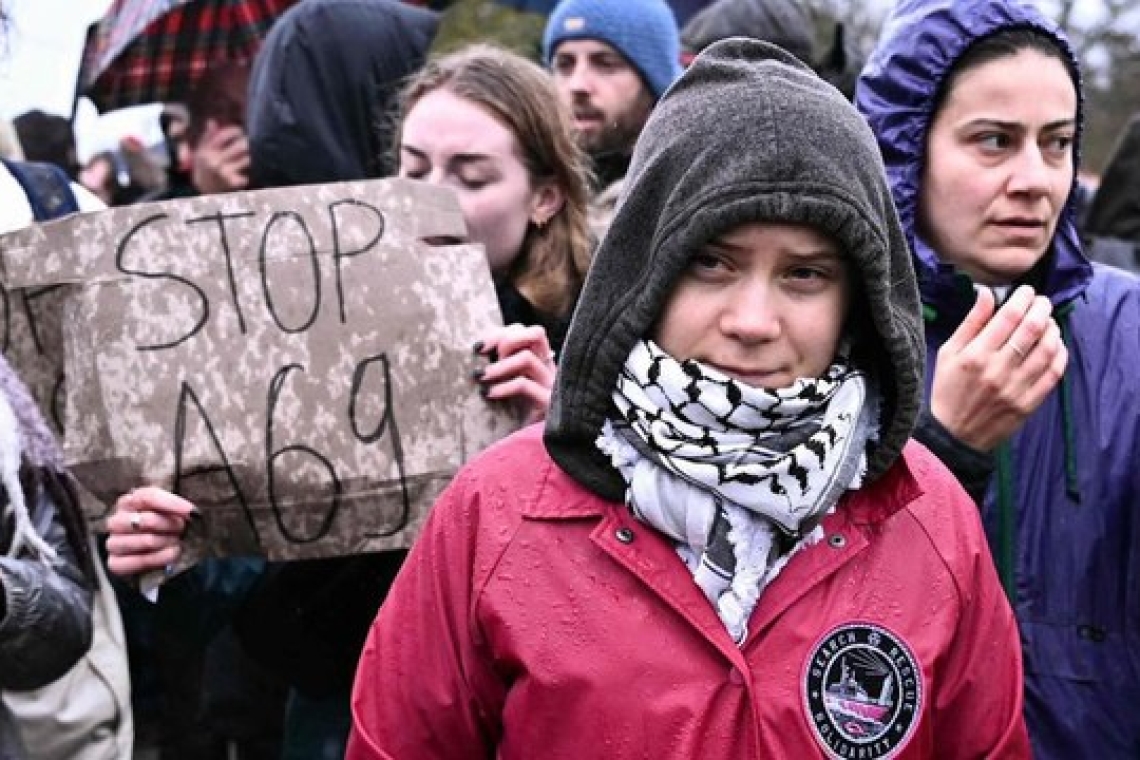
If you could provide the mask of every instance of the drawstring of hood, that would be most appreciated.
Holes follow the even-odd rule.
[[[994,550],[995,562],[1001,582],[1011,601],[1015,600],[1016,514],[1016,468],[1011,444],[1007,441],[999,445],[994,452],[995,462],[997,533]],[[1066,494],[1076,504],[1082,503],[1078,472],[1079,453],[1072,402],[1072,374],[1067,369],[1062,376],[1058,388],[1060,403]],[[1075,306],[1074,300],[1055,307],[1054,315],[1061,332],[1062,342],[1071,352],[1072,342],[1070,318]],[[939,312],[935,307],[924,302],[922,308],[924,322],[930,326],[939,320]]]
[[[998,519],[996,547],[994,547],[995,563],[1001,583],[1011,603],[1016,601],[1015,569],[1016,565],[1016,529],[1015,508],[1016,498],[1015,475],[1011,445],[1008,440],[999,445],[995,451],[996,505]]]
[[[1059,389],[1061,407],[1064,453],[1066,492],[1069,498],[1076,504],[1081,504],[1081,494],[1078,473],[1079,452],[1075,429],[1075,421],[1072,405],[1072,374],[1067,367],[1060,380]],[[1070,319],[1075,303],[1069,302],[1057,308],[1055,312],[1063,343],[1072,355],[1072,340]]]

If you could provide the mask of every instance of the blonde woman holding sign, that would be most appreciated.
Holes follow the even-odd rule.
[[[571,124],[546,71],[511,52],[479,44],[430,63],[405,89],[397,143],[399,175],[451,188],[456,192],[468,227],[468,240],[484,245],[507,327],[483,338],[475,349],[492,360],[476,377],[489,399],[521,399],[530,422],[545,417],[553,384],[555,352],[560,349],[588,263],[590,243],[586,219],[585,159],[574,139]]]
[[[586,223],[586,188],[582,158],[574,142],[569,121],[544,70],[520,57],[494,48],[482,46],[461,51],[430,65],[406,87],[398,128],[399,175],[455,189],[468,226],[468,241],[484,244],[506,326],[479,337],[475,350],[490,360],[474,377],[490,400],[519,402],[531,421],[545,415],[554,378],[554,351],[559,347],[581,284],[590,247]],[[367,589],[339,607],[346,617],[318,626],[336,631],[337,646],[322,640],[321,650],[335,650],[338,674],[349,648],[338,644],[356,640],[350,655],[353,664],[365,630],[403,554],[392,554],[280,565],[241,615],[249,627],[263,629],[245,637],[261,643],[260,650],[287,651],[281,640],[310,641],[304,625],[279,624],[280,600],[291,599],[293,607],[328,606],[329,595],[358,587],[344,578],[365,578]],[[109,567],[118,575],[131,576],[168,567],[181,556],[183,531],[196,510],[191,502],[160,488],[146,487],[121,497],[109,522]],[[258,175],[257,161],[274,142],[257,143],[263,114],[252,118],[254,174]],[[336,2],[311,2],[293,15],[332,13]],[[357,638],[355,620],[346,611],[372,604]],[[332,181],[341,177],[309,175],[289,177],[292,182]],[[251,95],[250,112],[258,115],[261,99]],[[322,163],[318,161],[299,164],[319,173]],[[309,660],[318,660],[311,646],[301,646]],[[276,52],[272,34],[263,56]],[[256,89],[262,67],[256,66],[253,77]],[[291,67],[291,87],[296,87],[296,69]],[[291,29],[287,15],[280,30]]]
[[[523,399],[530,419],[544,418],[554,380],[553,354],[561,345],[584,274],[590,250],[583,158],[572,137],[568,119],[544,70],[519,56],[490,46],[474,46],[434,62],[412,81],[405,92],[398,143],[399,175],[456,188],[469,230],[469,241],[484,244],[507,325],[479,339],[474,349],[492,360],[476,377],[489,399]],[[109,522],[109,566],[116,575],[130,576],[167,567],[180,557],[182,532],[195,509],[189,501],[161,489],[146,487],[121,497]]]

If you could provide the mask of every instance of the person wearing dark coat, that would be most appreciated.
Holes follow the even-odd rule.
[[[434,12],[390,0],[308,0],[282,15],[273,25],[250,71],[245,107],[245,130],[249,143],[251,189],[379,178],[391,174],[391,134],[395,96],[402,83],[425,62],[439,20]],[[288,693],[280,750],[283,760],[331,760],[342,756],[349,723],[348,698],[357,657],[370,623],[403,557],[403,551],[365,556],[268,564],[259,558],[209,559],[168,585],[159,596],[159,611],[174,619],[188,619],[208,631],[231,626],[242,652],[254,662],[255,676],[268,677],[264,700],[275,699],[274,682]],[[111,571],[130,578],[145,568],[118,560],[115,533],[130,513],[158,507],[151,501],[142,504],[150,490],[121,498],[110,526]],[[190,509],[186,501],[165,493],[160,497]],[[194,607],[211,609],[209,615],[191,615]],[[173,557],[159,557],[158,568],[170,563]]]
[[[257,57],[250,81],[247,120],[252,159],[251,182],[254,187],[275,187],[384,177],[393,174],[391,145],[396,95],[406,78],[423,65],[439,24],[437,14],[390,0],[323,0],[303,3],[282,17],[275,25]]]
[[[1124,127],[1086,212],[1082,232],[1089,258],[1140,274],[1140,114],[1136,114]]]
[[[800,0],[718,0],[693,16],[681,29],[683,55],[691,58],[715,42],[732,36],[747,36],[777,45],[810,66],[815,60],[815,33],[809,9]]]

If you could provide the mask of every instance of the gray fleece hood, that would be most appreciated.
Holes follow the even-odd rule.
[[[861,116],[839,92],[782,49],[754,40],[737,38],[720,41],[702,52],[656,106],[637,144],[617,214],[594,259],[565,344],[544,438],[551,456],[570,476],[606,499],[622,500],[626,484],[594,445],[604,420],[612,414],[611,396],[620,370],[636,342],[649,334],[693,252],[741,223],[777,221],[810,225],[837,240],[853,264],[852,272],[865,307],[854,309],[871,323],[854,326],[868,344],[863,351],[882,396],[879,443],[870,450],[868,481],[883,474],[897,458],[911,432],[921,399],[924,353],[920,306],[910,252],[899,224],[874,136]]]

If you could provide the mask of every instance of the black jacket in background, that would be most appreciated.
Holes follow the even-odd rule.
[[[392,132],[397,94],[406,79],[423,65],[437,29],[437,14],[393,0],[309,0],[292,8],[274,24],[253,66],[248,93],[247,130],[251,148],[251,182],[253,187],[274,187],[376,178],[392,174]]]
[[[392,0],[305,0],[276,21],[258,55],[251,74],[247,110],[247,132],[250,143],[252,187],[264,188],[379,178],[390,174],[395,106],[399,89],[424,63],[438,24],[436,13]],[[341,693],[347,698],[359,653],[370,625],[404,557],[400,552],[273,564],[238,613],[235,624],[247,653],[290,684],[313,696]]]
[[[1131,119],[1122,132],[1085,216],[1082,232],[1087,254],[1094,260],[1140,273],[1140,113]]]

